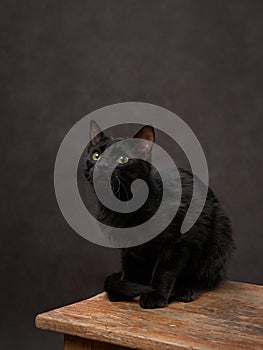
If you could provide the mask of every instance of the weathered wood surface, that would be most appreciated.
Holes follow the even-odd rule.
[[[234,282],[227,282],[220,287],[204,294],[194,302],[188,303],[180,303],[176,302],[163,309],[147,310],[140,308],[137,301],[129,302],[112,303],[108,301],[107,296],[103,293],[93,298],[38,315],[36,319],[36,326],[39,328],[122,346],[134,349],[153,350],[200,349],[234,350],[239,349],[263,349],[263,286]]]
[[[129,349],[127,347],[123,347],[116,345],[109,344],[91,340],[74,336],[69,335],[65,335],[64,346],[64,350],[125,350]]]

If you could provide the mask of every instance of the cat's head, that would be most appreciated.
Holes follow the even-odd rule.
[[[122,200],[127,200],[131,198],[130,185],[134,180],[141,178],[145,180],[149,177],[152,167],[150,163],[151,157],[152,145],[155,140],[154,127],[147,125],[143,127],[132,137],[138,140],[137,141],[135,147],[125,147],[125,152],[122,145],[118,145],[119,141],[124,140],[124,138],[116,138],[107,135],[103,132],[95,121],[91,121],[90,128],[90,141],[87,147],[87,153],[84,162],[84,174],[87,180],[93,185],[93,172],[97,161],[99,166],[107,168],[107,162],[98,162],[99,161],[104,150],[115,144],[114,150],[111,161],[116,162],[116,166],[113,172],[111,182],[114,193]],[[139,153],[141,154],[142,159],[137,159],[135,155]],[[143,140],[149,141],[151,142],[143,142]]]

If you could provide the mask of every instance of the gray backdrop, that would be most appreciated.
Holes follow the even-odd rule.
[[[84,115],[100,107],[122,101],[143,101],[166,107],[184,119],[195,132],[206,153],[210,174],[210,183],[232,219],[237,248],[229,270],[231,279],[262,284],[262,215],[263,207],[262,174],[262,100],[263,82],[262,78],[263,46],[262,15],[263,1],[250,0],[191,1],[187,0],[137,1],[111,0],[41,1],[29,0],[25,1],[5,0],[0,4],[1,48],[1,201],[1,325],[0,348],[4,350],[15,349],[62,349],[63,337],[34,329],[34,317],[37,313],[82,299],[101,291],[105,275],[119,269],[119,253],[115,250],[93,245],[79,236],[67,225],[58,208],[53,189],[53,170],[56,153],[65,133]]]

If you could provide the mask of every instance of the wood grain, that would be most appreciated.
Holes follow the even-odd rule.
[[[234,282],[226,282],[223,286],[204,294],[194,302],[188,303],[173,303],[163,309],[147,310],[140,308],[137,301],[129,302],[111,303],[103,293],[93,298],[38,315],[36,319],[36,327],[43,329],[73,335],[79,337],[122,346],[134,349],[149,350],[203,349],[215,350],[258,349],[263,349],[263,286]]]
[[[74,336],[69,335],[65,335],[64,340],[64,350],[126,350],[129,348],[125,347],[126,348],[116,345],[114,345],[100,342],[86,339]]]

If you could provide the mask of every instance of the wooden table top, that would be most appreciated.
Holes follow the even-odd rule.
[[[112,303],[108,299],[105,293],[100,294],[93,298],[79,302],[51,311],[36,316],[36,326],[39,328],[123,346],[134,349],[153,350],[199,349],[227,350],[248,349],[263,349],[263,286],[234,282],[227,282],[220,287],[204,294],[194,302],[188,303],[175,302],[162,309],[147,310],[140,308],[137,301]]]

